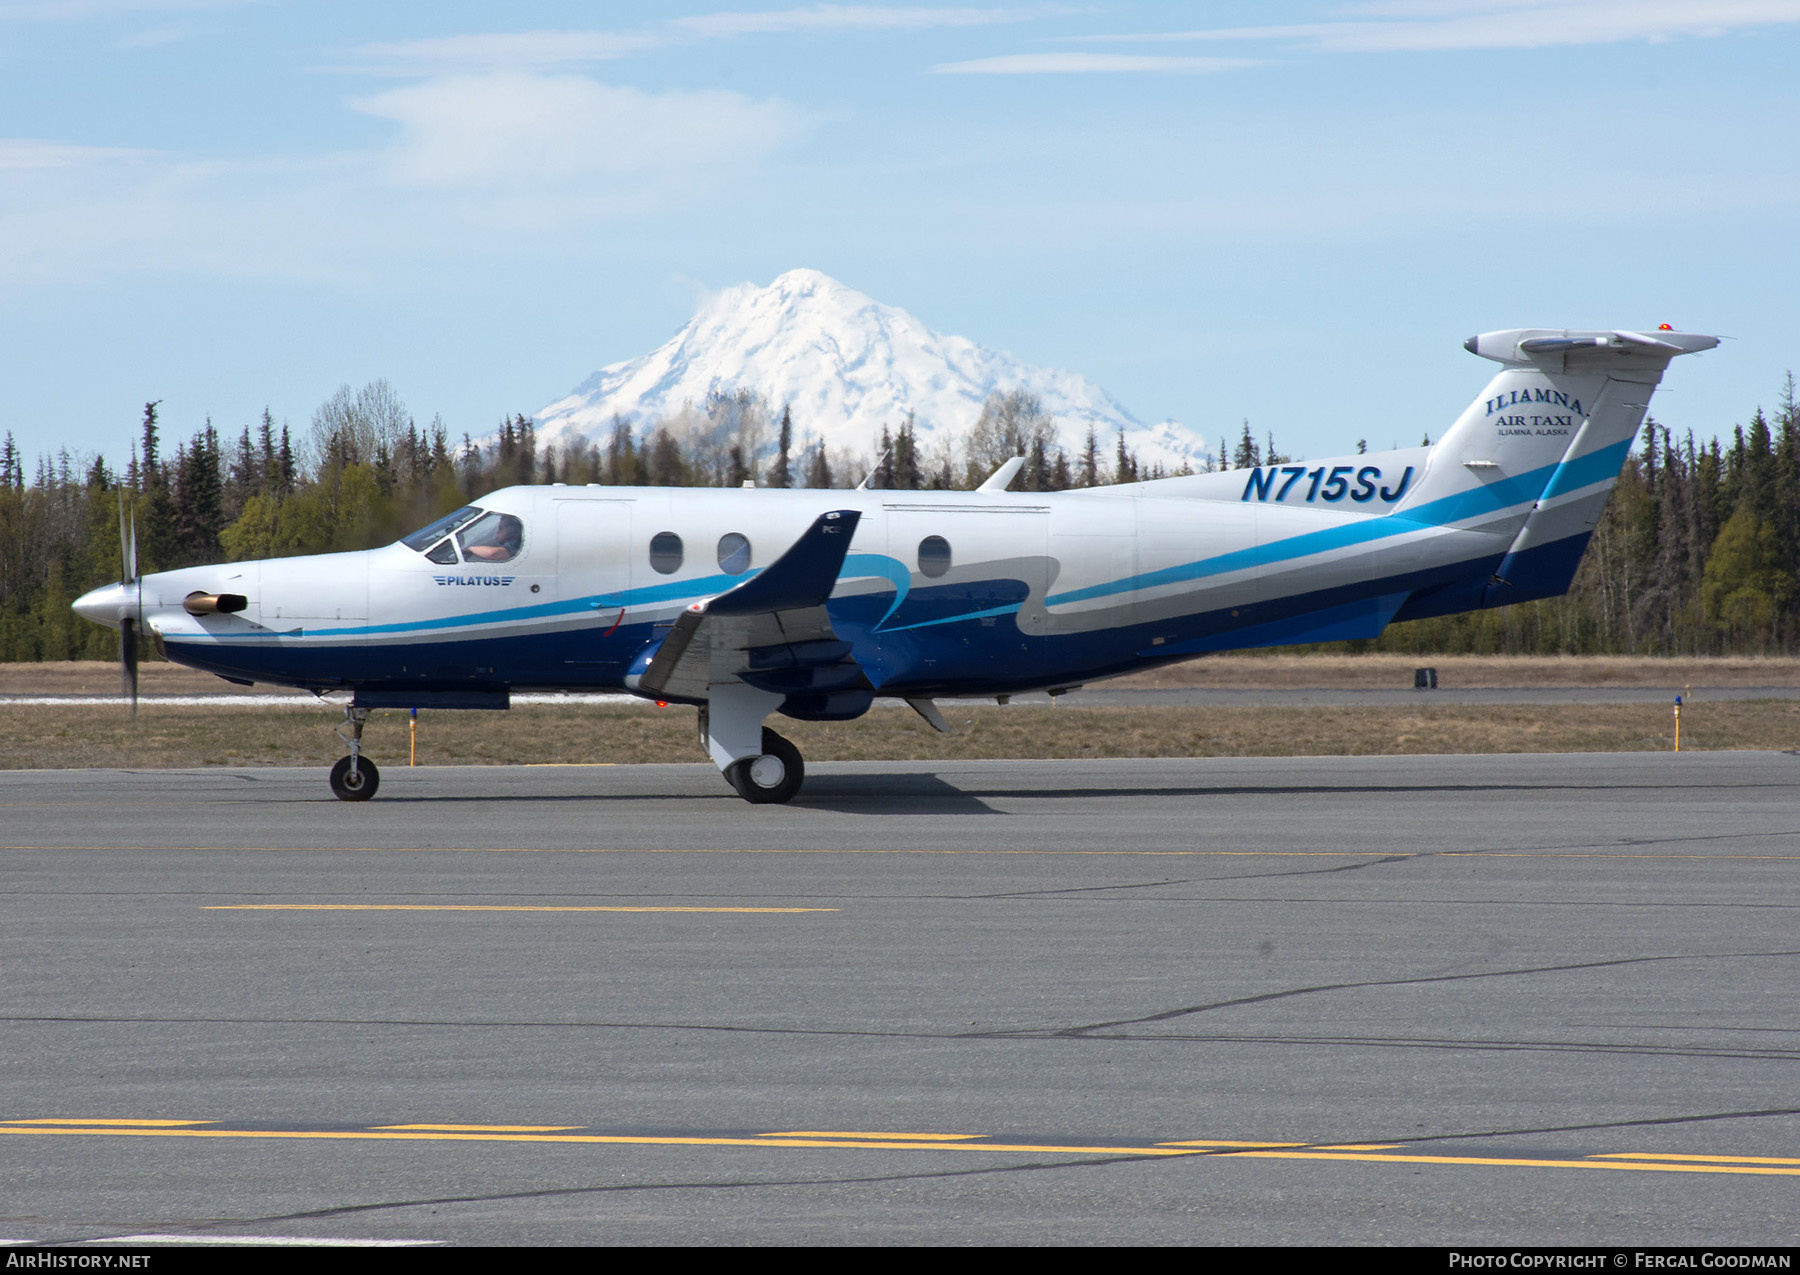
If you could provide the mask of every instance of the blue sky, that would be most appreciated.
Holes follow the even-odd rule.
[[[1173,416],[1214,440],[1247,418],[1287,449],[1314,455],[1435,436],[1478,391],[1489,368],[1459,348],[1470,332],[1510,326],[1675,326],[1734,337],[1718,352],[1677,365],[1654,413],[1679,429],[1730,430],[1800,365],[1800,0],[1386,0],[1382,2],[760,7],[545,3],[400,5],[179,0],[0,0],[0,421],[30,454],[60,446],[123,457],[145,399],[163,399],[165,437],[186,437],[208,416],[231,435],[267,407],[299,429],[336,386],[386,376],[418,417],[479,435],[506,413],[536,411],[599,367],[662,343],[710,290],[812,266],[948,332],[1094,378],[1145,422]]]

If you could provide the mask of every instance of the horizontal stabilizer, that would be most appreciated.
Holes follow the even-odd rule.
[[[1720,343],[1717,336],[1661,330],[1649,333],[1619,330],[1514,329],[1486,333],[1471,337],[1463,344],[1470,353],[1506,364],[1529,364],[1562,356],[1594,357],[1607,352],[1616,358],[1651,357],[1666,361],[1680,355],[1712,349]]]

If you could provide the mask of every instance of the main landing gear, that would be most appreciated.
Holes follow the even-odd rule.
[[[760,690],[742,683],[713,685],[698,718],[700,742],[733,789],[745,800],[755,804],[776,804],[788,802],[798,793],[804,778],[804,764],[800,753],[788,740],[762,725],[763,719],[785,701],[786,695]]]
[[[792,743],[771,729],[764,728],[761,737],[762,751],[760,755],[735,761],[724,772],[726,779],[746,801],[756,804],[776,804],[788,802],[798,791],[804,779],[803,757]]]
[[[373,761],[361,756],[361,743],[363,728],[370,710],[346,705],[346,724],[351,731],[347,736],[341,727],[334,732],[348,745],[350,753],[335,764],[330,773],[330,783],[333,793],[342,801],[367,801],[375,795],[379,785],[379,770]]]

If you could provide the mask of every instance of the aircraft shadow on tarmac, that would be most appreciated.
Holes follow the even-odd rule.
[[[812,775],[792,806],[866,815],[908,815],[931,814],[988,815],[1002,814],[982,800],[983,795],[960,788],[933,773],[901,773],[893,774]]]
[[[986,806],[985,799],[1088,801],[1109,799],[1328,796],[1370,794],[1447,795],[1505,792],[1596,792],[1635,788],[1661,790],[1659,784],[1504,783],[1334,784],[1324,783],[1295,785],[1179,784],[1031,787],[957,786],[935,774],[870,775],[813,776],[793,805],[871,813],[870,803],[900,802],[892,813],[978,813],[961,807],[973,802],[984,813],[1003,813]]]
[[[1275,785],[1205,784],[1092,785],[1076,787],[958,785],[933,772],[881,774],[812,774],[789,808],[867,815],[1005,815],[988,803],[990,799],[1067,801],[1075,800],[1261,797],[1364,795],[1372,791],[1397,795],[1446,795],[1507,792],[1600,792],[1634,788],[1659,789],[1656,783],[1545,783],[1291,784]],[[736,795],[723,787],[716,793],[691,792],[422,794],[392,795],[386,802],[456,803],[685,802],[710,799],[729,800]]]
[[[1079,787],[958,785],[933,773],[812,775],[792,806],[865,814],[1004,814],[987,804],[987,799],[1082,801],[1129,799],[1362,795],[1372,791],[1415,795],[1550,791],[1610,791],[1628,787],[1655,788],[1659,785],[1507,783],[1334,784],[1274,785],[1212,784],[1091,785]]]
[[[938,775],[927,773],[810,775],[801,794],[786,807],[797,810],[813,809],[870,815],[962,814],[1002,814],[983,801],[983,796],[1047,797],[1164,794],[1204,794],[1213,790],[1201,788],[1092,789],[1077,793],[1065,790],[1033,789],[979,793],[959,788]],[[395,793],[379,799],[385,804],[538,804],[612,802],[654,803],[737,799],[735,792],[721,784],[717,792],[667,791],[658,792],[524,793]]]

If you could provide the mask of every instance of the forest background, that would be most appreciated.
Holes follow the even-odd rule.
[[[1027,457],[1013,490],[1057,490],[1166,476],[1159,467],[1141,465],[1120,438],[1107,447],[1092,434],[1076,456],[1058,444],[1055,423],[1028,393],[993,394],[970,430],[922,445],[915,420],[896,421],[872,441],[875,463],[802,435],[786,408],[774,420],[769,404],[750,391],[716,395],[673,416],[636,425],[616,419],[605,442],[540,446],[532,420],[516,414],[480,443],[465,434],[453,444],[440,417],[421,428],[385,380],[354,391],[346,385],[320,406],[300,438],[267,412],[229,441],[209,420],[167,456],[155,403],[146,404],[128,462],[116,469],[103,457],[59,451],[27,462],[8,433],[0,444],[0,662],[117,658],[117,635],[76,618],[69,604],[85,591],[120,578],[120,494],[136,517],[141,572],[227,559],[253,559],[366,548],[386,543],[497,488],[518,483],[695,486],[849,487],[865,478],[877,488],[971,489],[1011,456]],[[1649,418],[1566,596],[1391,626],[1381,638],[1320,649],[1416,653],[1702,655],[1791,654],[1800,649],[1800,407],[1790,373],[1771,417],[1759,408],[1726,438],[1679,437]],[[1219,447],[1221,469],[1287,462],[1269,437],[1259,442],[1247,421],[1234,448]]]

